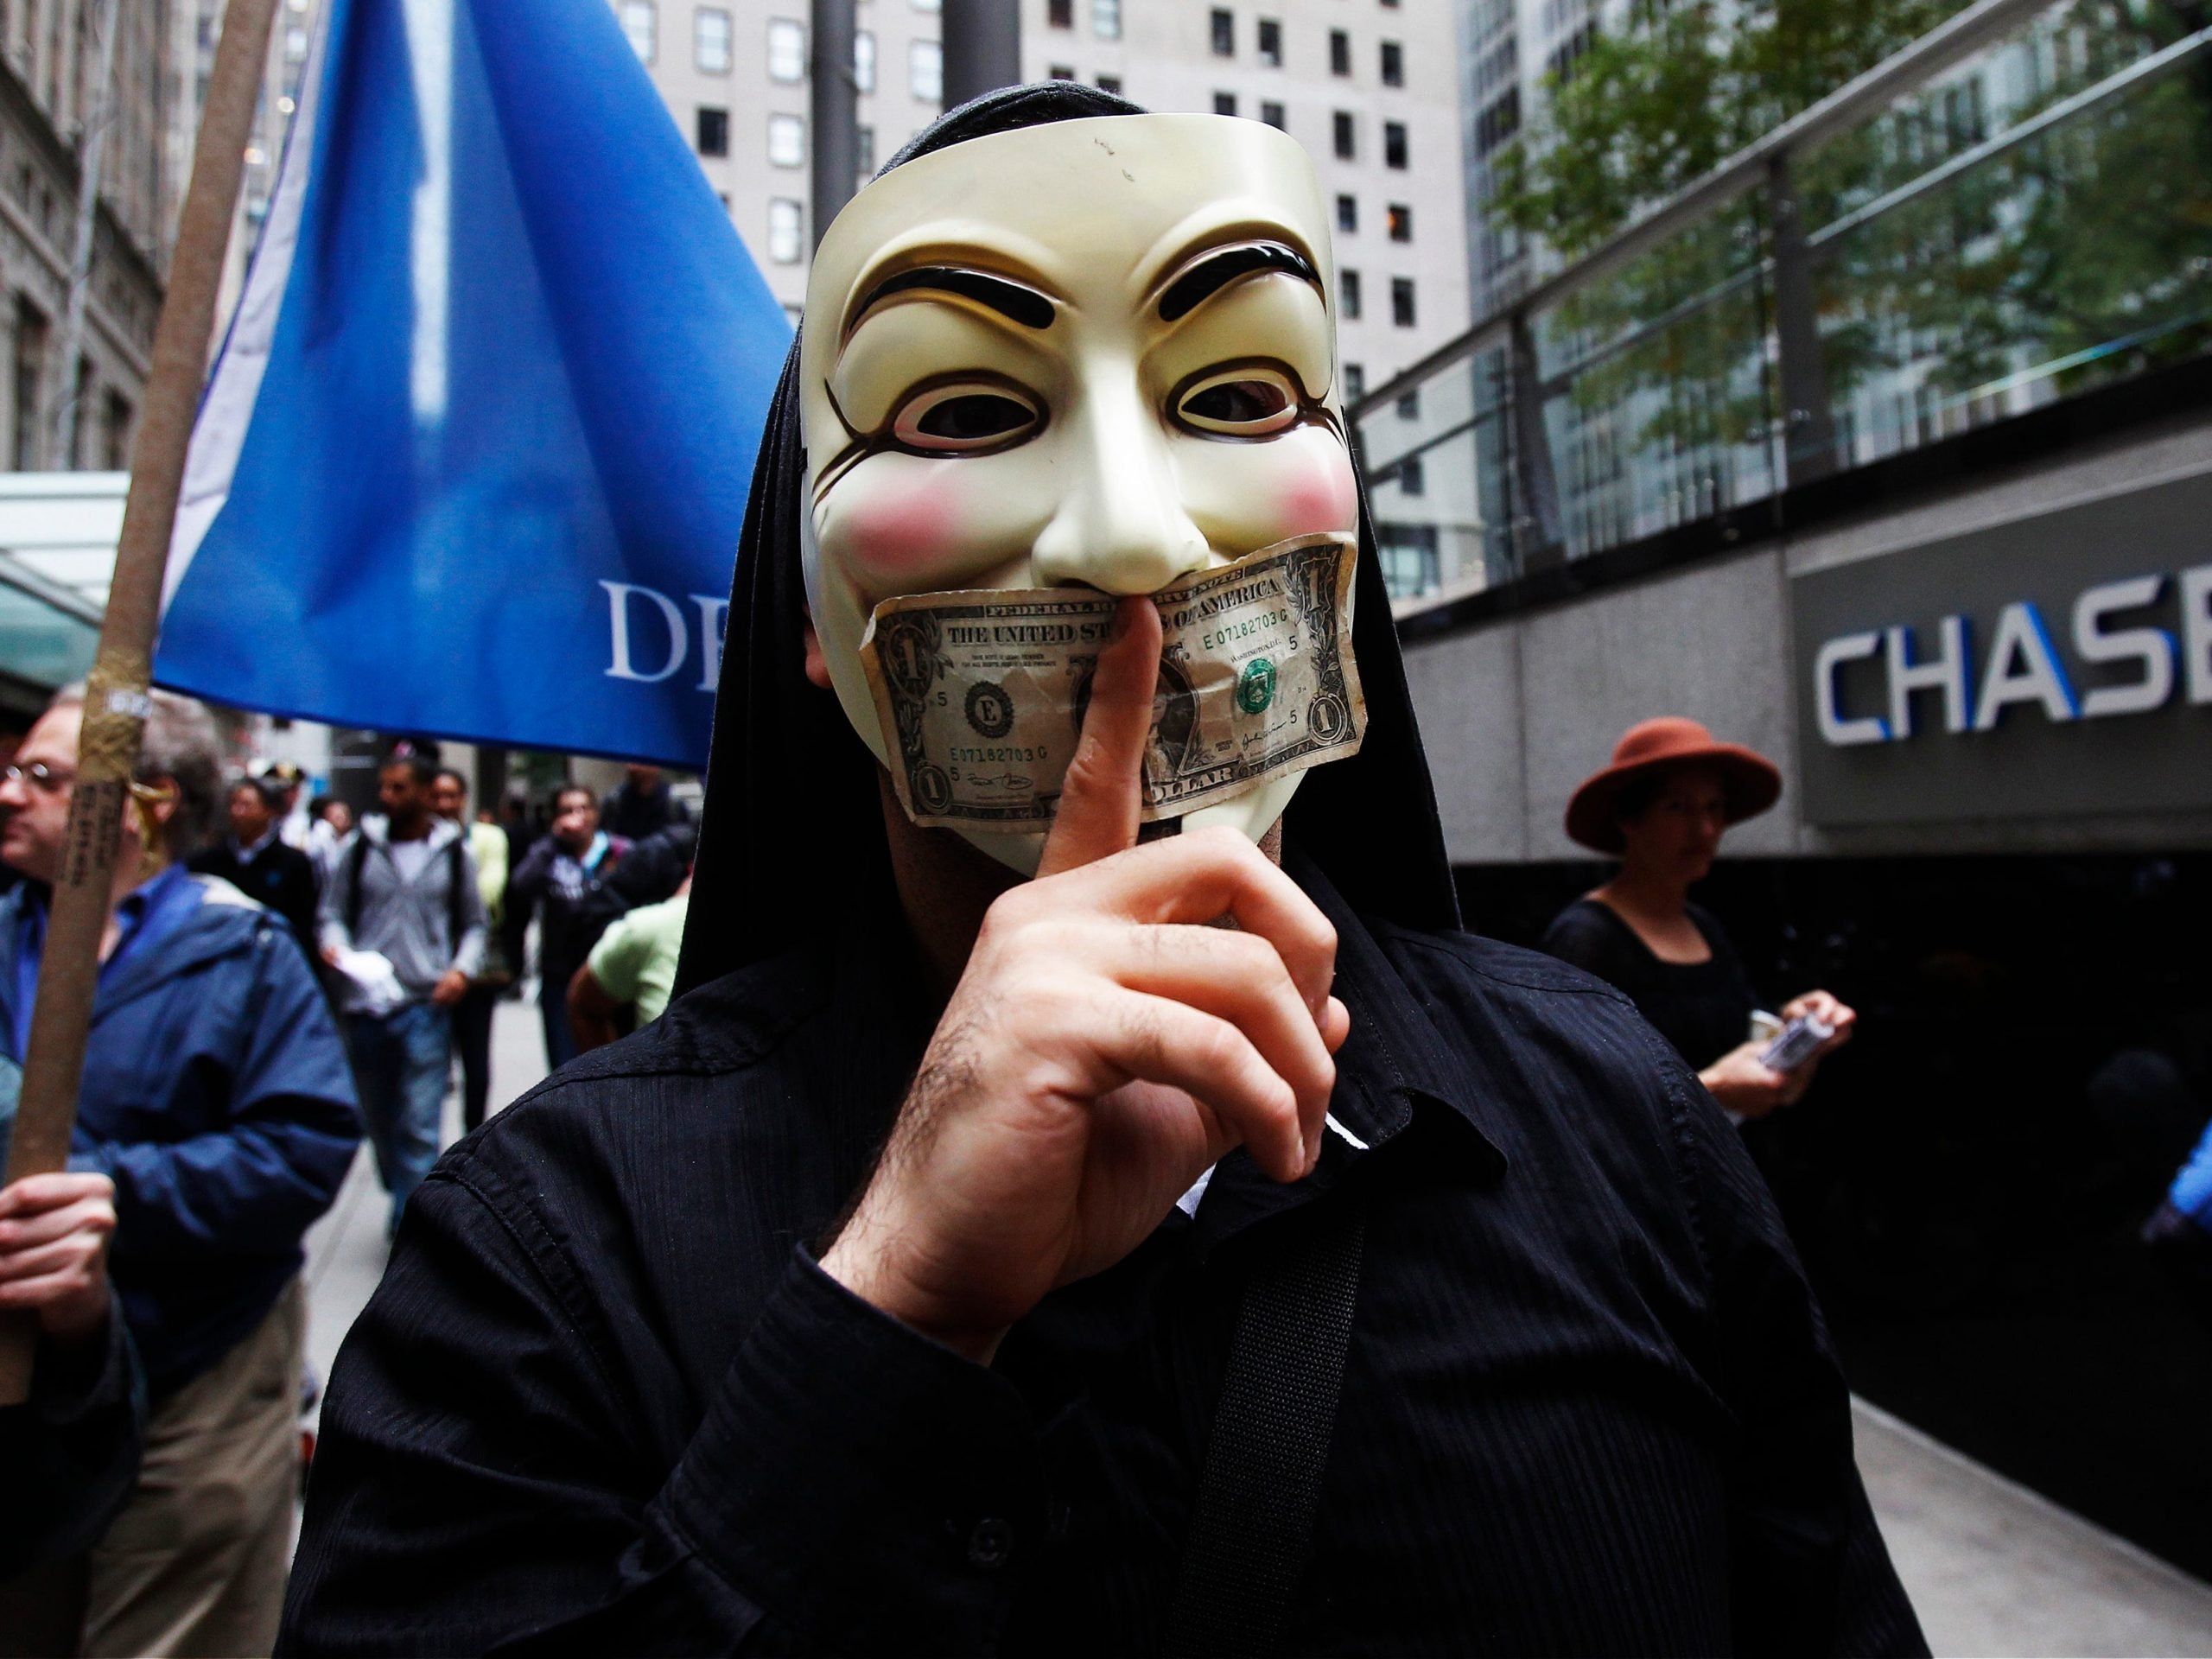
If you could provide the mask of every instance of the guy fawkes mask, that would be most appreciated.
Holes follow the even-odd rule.
[[[1321,192],[1306,153],[1285,134],[1260,123],[1213,116],[1141,115],[1070,120],[970,140],[899,166],[861,191],[828,231],[812,269],[800,357],[806,456],[805,580],[812,618],[842,708],[880,762],[886,746],[858,649],[874,607],[893,596],[954,589],[1086,587],[1115,594],[1153,593],[1179,577],[1313,531],[1357,537],[1359,496],[1342,423],[1331,300],[1336,283]],[[1298,784],[1295,775],[1188,815],[1192,824],[1230,823],[1256,839],[1279,818]],[[1025,874],[1037,867],[1040,835],[961,830],[976,846]]]

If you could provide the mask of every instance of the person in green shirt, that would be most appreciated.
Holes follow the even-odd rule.
[[[641,1027],[658,1018],[666,1007],[675,980],[690,888],[689,874],[672,899],[632,910],[610,925],[572,979],[568,990],[569,1014],[580,1053],[614,1041],[621,1033],[617,1017],[623,1007],[634,1005],[636,1026]]]

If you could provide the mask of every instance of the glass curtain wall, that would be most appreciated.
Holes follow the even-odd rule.
[[[1859,125],[1771,167],[1764,182],[1602,275],[1492,319],[1425,378],[1382,389],[1352,410],[1392,588],[1402,604],[1437,601],[1760,502],[1784,487],[1872,461],[2212,349],[2212,29],[2200,7],[2126,1],[2053,6],[2014,37],[1928,79]]]

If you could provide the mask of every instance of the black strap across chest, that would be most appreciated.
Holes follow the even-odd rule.
[[[1310,1557],[1314,1515],[1333,1428],[1357,1298],[1364,1233],[1364,1210],[1350,1205],[1259,1269],[1243,1298],[1162,1651],[1165,1659],[1228,1659],[1274,1653],[1281,1640],[1294,1590]]]

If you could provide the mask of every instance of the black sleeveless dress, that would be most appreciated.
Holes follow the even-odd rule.
[[[1630,997],[1646,1020],[1665,1037],[1694,1071],[1709,1065],[1750,1038],[1749,1018],[1758,1001],[1741,959],[1714,916],[1693,902],[1687,912],[1712,950],[1710,961],[1694,964],[1669,963],[1659,959],[1619,915],[1600,901],[1584,898],[1569,906],[1553,921],[1541,941],[1541,950],[1607,982]]]

